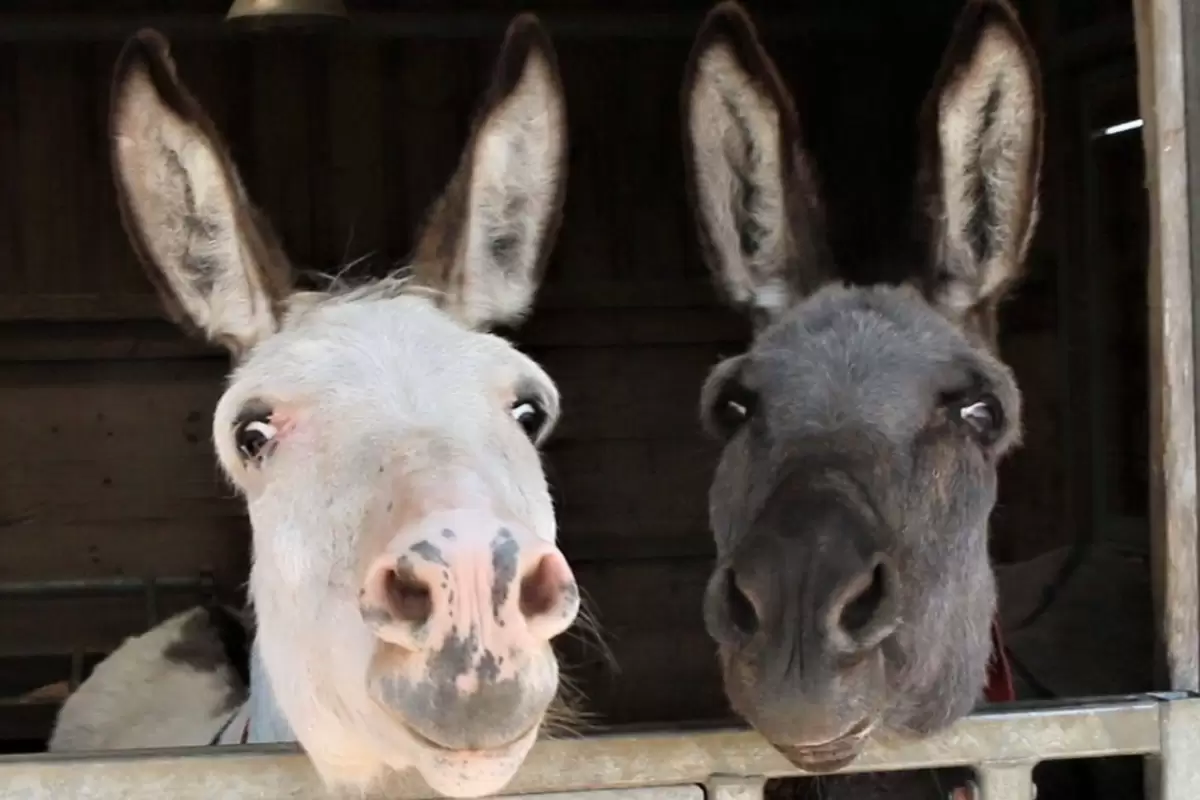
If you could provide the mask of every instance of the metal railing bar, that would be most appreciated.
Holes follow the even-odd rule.
[[[705,794],[706,800],[763,800],[766,779],[758,776],[745,777],[737,776],[714,775],[710,777],[705,786]]]
[[[1033,779],[1033,770],[1037,763],[1021,762],[1008,764],[990,764],[978,768],[978,800],[1036,800],[1036,791]]]
[[[1160,752],[1164,707],[1200,714],[1200,700],[1182,695],[1147,695],[1069,705],[1060,704],[992,709],[974,715],[941,734],[922,741],[871,745],[847,771],[867,772],[955,766],[984,767],[990,764],[1128,755],[1152,755]],[[246,796],[321,797],[315,774],[306,759],[291,746],[251,746],[0,758],[0,787],[12,787],[21,798],[178,798],[182,800]],[[770,778],[803,775],[751,731],[729,729],[682,734],[673,732],[599,736],[539,742],[504,793],[561,792],[687,784],[707,784],[713,776]],[[406,773],[387,785],[387,795],[401,800],[425,800],[436,796],[416,775]]]
[[[44,597],[98,594],[145,593],[151,585],[156,590],[211,590],[214,586],[214,579],[209,575],[144,578],[136,577],[117,577],[82,579],[67,579],[32,581],[0,581],[0,597],[30,596]]]
[[[1185,703],[1171,703],[1164,705],[1160,719],[1161,731],[1160,753],[1147,759],[1147,797],[1162,800],[1195,800],[1200,797],[1200,702],[1193,701]]]
[[[697,785],[681,785],[677,786],[647,787],[620,789],[605,789],[589,791],[586,795],[586,800],[705,800],[705,793],[703,788]],[[576,792],[551,792],[525,796],[530,800],[583,800]]]

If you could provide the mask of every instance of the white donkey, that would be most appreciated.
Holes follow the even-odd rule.
[[[559,414],[558,390],[542,368],[485,328],[519,320],[530,307],[558,227],[566,183],[566,111],[553,46],[535,17],[522,14],[507,31],[492,83],[457,172],[425,223],[410,274],[349,290],[295,292],[287,258],[250,203],[218,131],[177,76],[165,38],[142,30],[127,43],[114,70],[110,130],[114,174],[123,220],[133,245],[174,317],[230,350],[237,364],[214,413],[213,436],[221,466],[246,499],[254,537],[250,588],[257,626],[247,679],[237,673],[240,623],[221,610],[193,609],[121,645],[65,703],[50,743],[51,751],[299,741],[329,788],[367,791],[392,771],[415,768],[436,791],[457,797],[494,793],[510,780],[531,747],[559,689],[558,665],[550,641],[576,620],[580,593],[556,541],[556,522],[537,448]]]

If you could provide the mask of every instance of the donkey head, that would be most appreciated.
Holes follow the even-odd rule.
[[[294,291],[287,257],[251,205],[219,133],[177,76],[166,40],[149,30],[130,39],[116,66],[110,132],[119,205],[134,247],[175,318],[231,350],[237,363],[214,414],[213,435],[220,464],[246,498],[254,533],[250,588],[258,619],[257,648],[279,710],[327,782],[361,789],[389,770],[415,766],[434,789],[453,796],[495,792],[511,777],[530,747],[558,687],[558,667],[550,642],[576,618],[580,597],[570,568],[556,545],[556,523],[537,449],[560,413],[557,387],[540,367],[486,328],[518,320],[530,307],[557,230],[566,179],[566,109],[552,44],[535,18],[521,15],[508,30],[489,91],[455,176],[425,222],[411,274],[344,291]]]
[[[757,332],[748,352],[718,364],[702,389],[702,418],[726,443],[710,490],[710,520],[716,540],[717,563],[705,597],[705,622],[719,649],[726,690],[733,707],[799,767],[826,771],[853,760],[871,730],[921,735],[942,728],[970,711],[984,684],[996,597],[987,551],[988,519],[996,498],[998,461],[1018,440],[1020,410],[1017,383],[996,355],[995,306],[1019,273],[1034,228],[1042,127],[1037,65],[1016,16],[1002,0],[968,0],[923,112],[924,154],[920,196],[929,254],[900,286],[849,287],[838,284],[822,231],[817,189],[803,149],[795,106],[743,9],[725,2],[710,13],[693,48],[683,86],[684,130],[689,188],[705,256],[728,300],[754,317]]]

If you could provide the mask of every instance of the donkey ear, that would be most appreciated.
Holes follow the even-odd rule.
[[[208,117],[177,76],[167,40],[155,31],[143,29],[126,42],[116,64],[112,88],[109,128],[115,186],[122,220],[134,249],[173,318],[240,356],[278,328],[279,307],[291,288],[287,262],[269,228],[258,220],[224,145]]]
[[[1014,12],[1004,0],[969,0],[955,27],[934,86],[921,113],[924,142],[923,185],[932,249],[932,270],[923,281],[927,298],[951,319],[992,339],[996,304],[1019,276],[1038,217],[1038,186],[1042,152],[1043,111],[1039,72],[1034,51]]]
[[[688,195],[698,228],[703,257],[732,304],[751,314],[761,324],[777,316],[827,280],[827,261],[816,181],[805,157],[795,105],[747,14],[736,2],[722,2],[708,14],[698,34],[686,66],[682,91],[683,131]]]
[[[413,259],[416,281],[439,292],[443,308],[473,329],[519,321],[531,307],[558,230],[564,200],[567,171],[566,107],[555,52],[548,35],[533,14],[520,14],[508,28],[485,101],[455,175],[431,210],[418,240]]]

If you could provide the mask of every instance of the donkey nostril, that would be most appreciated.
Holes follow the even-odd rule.
[[[408,567],[401,566],[388,572],[385,578],[385,589],[387,600],[392,612],[397,619],[419,625],[428,620],[432,613],[432,600],[428,584],[422,580]]]
[[[757,610],[751,601],[738,584],[735,574],[732,570],[727,570],[725,580],[727,604],[730,621],[739,632],[748,636],[756,632],[759,624]]]
[[[896,589],[896,578],[893,570],[887,561],[881,559],[864,575],[857,579],[857,585],[853,585],[846,594],[841,609],[836,618],[837,625],[845,636],[852,640],[856,649],[868,649],[875,646],[894,629],[896,621],[895,597]]]
[[[844,630],[852,636],[868,625],[883,602],[887,588],[887,578],[882,564],[877,564],[871,572],[868,585],[844,606],[840,622]]]
[[[563,571],[552,556],[547,555],[542,557],[531,571],[522,579],[520,587],[519,605],[521,613],[525,618],[530,619],[550,614],[562,601],[566,593],[572,589],[573,585],[570,580],[564,578]]]

